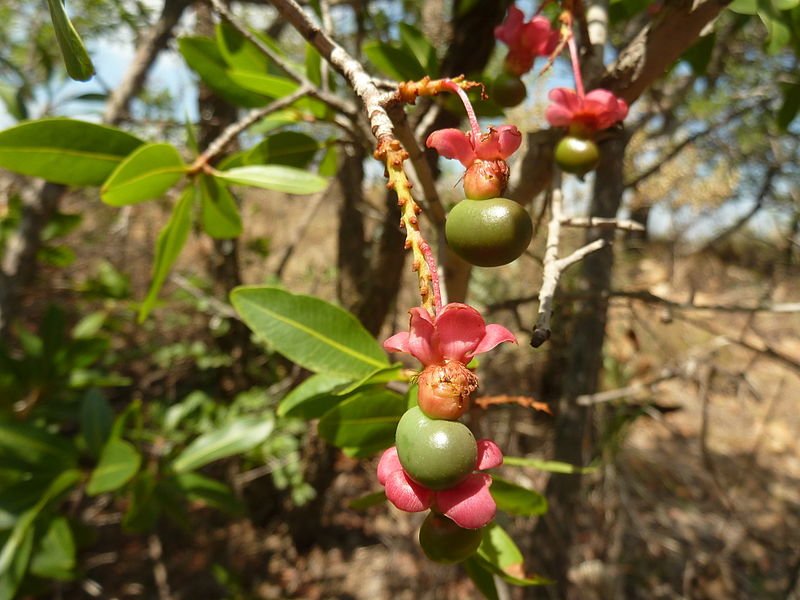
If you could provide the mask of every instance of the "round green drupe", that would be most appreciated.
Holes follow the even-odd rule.
[[[519,76],[503,72],[493,81],[491,93],[491,97],[498,106],[506,108],[519,105],[525,98],[527,94],[525,85],[521,80]]]
[[[477,460],[477,444],[472,432],[460,422],[440,419],[432,419],[425,415],[419,407],[415,406],[407,411],[399,421],[396,433],[396,445],[400,462],[407,474],[416,482],[429,489],[438,491],[452,488],[463,480],[474,471]]]
[[[584,139],[572,136],[566,136],[559,141],[555,150],[555,161],[563,171],[571,173],[582,177],[590,171],[595,169],[600,159],[600,155],[598,147],[592,140]]]
[[[426,556],[432,561],[443,564],[454,564],[464,561],[476,552],[482,540],[482,530],[466,529],[459,526],[445,516],[431,512],[426,518],[420,529],[419,536],[419,542]]]
[[[464,199],[451,210],[446,223],[446,237],[448,244],[455,253],[471,264],[484,267],[494,267],[510,263],[521,255],[529,245],[532,235],[532,222],[526,210],[518,203],[506,198],[493,198],[485,200]]]

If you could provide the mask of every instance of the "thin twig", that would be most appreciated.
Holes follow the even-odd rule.
[[[309,201],[305,213],[301,216],[299,224],[293,229],[293,237],[285,249],[278,266],[275,271],[275,277],[280,279],[287,264],[294,251],[302,239],[311,223],[329,194],[329,189],[326,189],[314,195]]]
[[[602,228],[610,228],[629,231],[645,231],[644,225],[635,221],[624,219],[593,217],[563,217],[561,221],[562,226],[581,228],[591,228],[595,227]]]
[[[362,102],[371,125],[372,133],[379,142],[393,138],[393,129],[391,120],[384,106],[388,99],[394,97],[394,93],[386,93],[379,90],[361,64],[351,56],[319,26],[313,23],[303,9],[293,0],[270,0],[271,3],[315,49],[343,75]],[[218,5],[221,0],[210,0]]]
[[[211,142],[204,152],[198,158],[194,165],[202,165],[207,164],[225,150],[226,146],[244,131],[268,115],[287,107],[310,92],[310,87],[302,86],[293,93],[278,99],[263,107],[253,109],[241,119],[225,128],[219,136]]]
[[[538,295],[539,305],[536,324],[534,325],[530,344],[535,348],[541,346],[551,335],[550,324],[553,308],[554,298],[559,279],[563,271],[589,254],[606,246],[608,242],[603,239],[596,240],[579,248],[566,257],[559,259],[558,255],[561,231],[561,226],[564,220],[562,213],[563,194],[560,188],[556,187],[553,191],[551,205],[551,218],[549,223],[543,262],[544,266],[540,290]]]
[[[246,39],[256,46],[258,50],[266,56],[289,77],[302,87],[307,88],[307,93],[320,100],[335,110],[354,117],[357,113],[356,107],[345,99],[340,96],[327,92],[317,87],[308,79],[294,70],[287,61],[244,26],[229,10],[222,0],[209,0],[213,9],[217,13]]]
[[[238,313],[229,305],[222,302],[206,293],[180,274],[175,273],[170,275],[170,280],[182,289],[197,299],[207,304],[211,312],[225,318],[239,319]]]

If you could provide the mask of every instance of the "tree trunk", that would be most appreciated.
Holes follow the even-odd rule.
[[[556,460],[584,466],[596,455],[597,449],[591,408],[577,405],[576,399],[579,395],[595,393],[601,372],[608,304],[607,293],[611,287],[614,255],[612,247],[608,246],[587,256],[582,263],[580,286],[588,294],[573,317],[565,370],[562,375],[561,391],[556,410],[554,456]],[[552,474],[546,492],[550,506],[549,512],[537,523],[534,539],[542,573],[558,582],[549,592],[560,598],[579,597],[569,592],[567,576],[571,561],[571,549],[583,500],[580,475]],[[609,139],[601,144],[601,160],[597,170],[590,215],[600,217],[615,217],[620,206],[624,187],[623,176],[623,158],[627,138],[624,134]],[[611,241],[614,230],[587,230],[586,243],[602,237]]]

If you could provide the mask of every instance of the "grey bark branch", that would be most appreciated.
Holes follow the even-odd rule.
[[[113,125],[120,123],[126,117],[131,100],[136,96],[143,87],[147,73],[158,55],[166,46],[172,35],[173,30],[191,0],[165,0],[162,12],[158,20],[142,37],[137,47],[133,60],[122,81],[112,92],[106,105],[103,115],[104,122]]]

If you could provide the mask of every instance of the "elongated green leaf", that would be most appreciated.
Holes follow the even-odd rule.
[[[174,146],[164,143],[142,145],[122,162],[117,167],[105,182],[101,190],[101,199],[112,206],[120,206],[133,204],[161,196],[186,174],[187,167]]]
[[[36,542],[30,564],[30,571],[40,577],[55,579],[68,580],[73,579],[76,560],[76,548],[73,534],[67,518],[63,516],[57,516],[50,519],[42,536]]]
[[[266,137],[263,141],[253,148],[244,156],[242,161],[243,165],[253,165],[274,164],[285,165],[298,168],[307,168],[320,146],[319,142],[307,134],[291,131],[284,131]]]
[[[5,106],[7,111],[12,117],[18,121],[24,120],[28,118],[28,112],[24,101],[23,88],[19,88],[0,81],[0,100]]]
[[[227,70],[228,66],[220,53],[215,41],[209,38],[201,37],[183,37],[178,40],[179,50],[189,66],[220,96],[235,105],[252,108],[266,105],[271,99],[243,88],[235,83],[228,74]]]
[[[521,552],[507,532],[493,521],[484,530],[483,539],[475,557],[482,565],[510,583],[521,586],[541,585],[552,583],[549,579],[538,576],[519,576],[523,571],[523,557]]]
[[[537,469],[556,473],[571,474],[587,474],[595,471],[597,467],[581,467],[558,461],[549,461],[531,458],[515,457],[505,456],[502,464],[506,465],[530,467]]]
[[[117,490],[131,480],[138,471],[141,464],[141,456],[131,443],[113,436],[106,443],[102,450],[98,464],[92,472],[86,488],[89,495],[95,495],[106,492]]]
[[[324,190],[328,184],[327,180],[310,172],[283,165],[254,165],[234,168],[227,171],[217,171],[213,174],[218,178],[231,183],[268,189],[297,195],[311,194]]]
[[[487,600],[499,600],[499,596],[497,590],[492,571],[484,567],[484,562],[473,556],[467,559],[463,564],[465,570],[475,586]]]
[[[363,510],[380,504],[386,501],[386,495],[384,491],[380,491],[378,492],[374,492],[353,500],[348,503],[348,508],[355,510]]]
[[[295,92],[298,88],[299,84],[292,80],[282,76],[256,72],[246,71],[230,70],[226,73],[234,83],[242,88],[255,92],[271,99],[283,97]]]
[[[273,422],[261,419],[248,417],[234,421],[223,427],[198,437],[177,456],[171,465],[176,473],[183,473],[196,469],[216,460],[248,451],[265,440],[273,430]]]
[[[404,377],[403,373],[406,369],[400,364],[395,364],[377,369],[368,375],[340,389],[335,391],[336,395],[348,395],[355,391],[359,388],[379,384],[387,383],[391,381],[407,381],[410,377]]]
[[[67,470],[58,475],[52,482],[33,507],[20,516],[0,552],[0,593],[7,592],[6,596],[1,597],[13,598],[19,579],[12,578],[9,582],[8,574],[17,572],[20,554],[24,556],[23,572],[27,565],[32,547],[33,534],[32,526],[39,513],[52,501],[75,484],[82,477],[79,470]]]
[[[161,514],[162,508],[157,491],[157,482],[152,472],[147,470],[141,470],[131,484],[130,503],[122,521],[123,528],[128,531],[144,531],[153,527]]]
[[[393,445],[397,423],[406,410],[406,399],[400,395],[387,390],[366,390],[352,395],[323,415],[318,424],[318,432],[321,437],[337,447],[358,448],[368,448],[371,453]]]
[[[204,230],[212,237],[219,239],[228,239],[238,237],[242,232],[242,221],[234,198],[227,188],[222,183],[210,176],[203,174],[200,178],[200,186],[202,201],[202,210],[201,217]]]
[[[796,83],[794,84],[785,86],[783,92],[783,102],[777,114],[777,122],[779,126],[783,131],[787,131],[790,124],[795,118],[800,110],[800,84]]]
[[[751,15],[757,14],[758,10],[758,0],[733,0],[728,6],[727,8],[732,11],[740,14]]]
[[[219,51],[224,60],[232,69],[262,73],[268,72],[270,62],[267,56],[253,43],[226,22],[221,22],[216,27],[216,44]]]
[[[428,76],[435,77],[438,75],[439,67],[435,48],[420,29],[406,23],[401,22],[398,24],[401,41],[404,47],[414,55],[418,62],[425,71]]]
[[[411,51],[405,48],[401,49],[383,42],[371,42],[363,45],[362,50],[369,60],[380,70],[391,77],[400,80],[415,80],[420,79],[426,75],[425,70]]]
[[[308,420],[320,417],[336,404],[343,401],[343,397],[336,395],[334,391],[351,381],[349,377],[338,376],[321,373],[313,375],[289,392],[280,403],[277,410],[279,416],[301,417]]]
[[[33,547],[34,533],[33,528],[26,528],[16,539],[13,531],[5,540],[5,544],[1,547],[4,555],[6,550],[13,543],[13,553],[0,572],[0,600],[12,600],[27,570]],[[4,540],[0,536],[0,541]]]
[[[138,319],[141,323],[147,316],[155,304],[159,292],[171,268],[181,251],[187,239],[191,226],[191,207],[195,192],[194,188],[187,188],[176,205],[168,223],[160,233],[157,242],[153,268],[152,280],[147,295],[140,308]]]
[[[79,35],[69,19],[62,0],[48,0],[51,19],[55,30],[56,38],[64,60],[67,72],[71,78],[80,81],[86,81],[94,75],[95,69]]]
[[[59,471],[69,468],[77,464],[77,454],[75,448],[65,438],[45,431],[33,425],[24,422],[0,420],[0,460],[6,460],[6,456],[19,459],[36,469],[44,472]]]
[[[120,162],[143,142],[134,136],[117,129],[76,120],[56,118],[27,122],[0,132],[0,167],[25,175],[40,177],[48,181],[70,185],[83,185],[94,186],[101,185]]]
[[[258,287],[241,287],[234,290],[231,295],[232,303],[247,325],[277,351],[296,363],[312,371],[352,378],[364,377],[389,364],[384,351],[353,315],[336,306],[314,297],[293,294],[276,288]]]
[[[96,388],[86,393],[81,403],[80,416],[81,432],[89,450],[94,456],[99,457],[111,431],[113,420],[113,415],[111,407],[101,391]]]
[[[228,486],[219,481],[206,477],[194,472],[188,472],[177,475],[175,479],[178,486],[186,495],[187,500],[201,502],[209,506],[233,515],[242,514],[244,507]]]
[[[531,516],[546,513],[548,506],[546,498],[538,492],[521,486],[493,475],[493,482],[489,490],[497,505],[498,509],[520,516]]]

